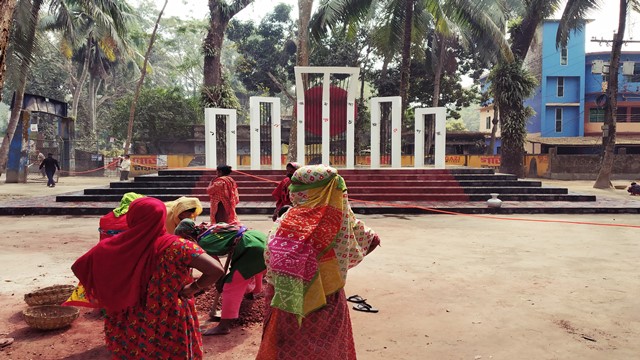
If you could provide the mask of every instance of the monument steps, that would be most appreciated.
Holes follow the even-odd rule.
[[[491,169],[452,168],[454,169],[386,169],[338,170],[347,183],[350,198],[370,202],[483,202],[489,199],[492,193],[498,193],[502,201],[595,201],[595,196],[568,194],[567,189],[557,188],[543,188],[540,181],[519,180],[513,175],[497,174]],[[56,202],[118,202],[125,192],[134,192],[156,197],[163,201],[170,201],[182,196],[196,197],[207,203],[209,199],[206,190],[210,180],[216,175],[214,170],[161,170],[158,174],[138,176],[131,182],[112,182],[108,188],[85,189],[83,193],[58,195]],[[274,203],[271,193],[276,186],[283,178],[283,171],[263,170],[240,170],[231,175],[238,184],[241,204],[254,203],[265,209],[269,208],[273,209]]]
[[[401,187],[395,186],[367,186],[349,187],[349,194],[353,196],[360,194],[377,194],[382,193],[405,194],[485,194],[489,193],[510,194],[568,194],[567,189],[561,188],[547,188],[508,186],[493,184],[493,186],[464,187],[456,186],[415,186],[409,187],[405,186]],[[206,187],[168,187],[164,188],[154,187],[145,188],[145,194],[151,196],[176,194],[182,196],[185,194],[198,195],[207,195]],[[140,188],[95,188],[83,190],[85,195],[117,195],[121,196],[128,192],[137,192]],[[239,187],[241,190],[241,197],[245,195],[268,195],[268,199],[258,201],[270,201],[272,188],[258,187]]]

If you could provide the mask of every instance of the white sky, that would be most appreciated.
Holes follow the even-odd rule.
[[[619,1],[609,0],[601,0],[601,4],[606,4],[603,9],[597,10],[589,14],[589,18],[594,20],[587,25],[586,34],[586,44],[587,52],[606,51],[610,51],[611,44],[601,44],[590,41],[592,37],[610,39],[612,38],[613,32],[617,27]],[[172,0],[168,3],[165,16],[175,16],[187,18],[203,18],[208,13],[207,0]],[[293,6],[293,11],[292,16],[297,18],[297,0],[256,0],[250,5],[238,14],[237,18],[241,20],[247,20],[252,19],[257,21],[274,8],[277,3],[286,3]],[[627,29],[625,35],[625,40],[640,40],[640,14],[631,11],[627,20]],[[640,43],[635,44],[627,44],[623,46],[623,51],[640,51]],[[164,0],[154,0],[159,8],[163,5]],[[559,12],[556,17],[559,18],[562,12]]]

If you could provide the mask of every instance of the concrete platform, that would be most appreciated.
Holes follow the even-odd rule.
[[[365,214],[446,214],[450,213],[479,214],[600,214],[604,213],[617,214],[640,214],[640,196],[630,196],[624,188],[634,179],[615,181],[614,185],[623,189],[614,189],[601,190],[592,188],[593,181],[555,181],[540,179],[525,179],[520,181],[541,182],[542,188],[566,188],[568,194],[595,197],[595,201],[514,201],[504,200],[500,209],[491,209],[482,201],[363,201],[355,194],[351,195],[351,206],[356,213]],[[7,184],[0,177],[0,215],[103,215],[117,206],[118,201],[98,202],[90,201],[56,202],[56,195],[73,196],[85,194],[85,189],[108,189],[115,184],[122,184],[125,188],[127,183],[117,183],[115,178],[63,177],[55,188],[47,188],[44,182],[32,182],[24,184]],[[237,210],[239,214],[263,214],[270,217],[274,208],[273,201],[241,201]],[[209,203],[204,200],[205,214],[208,214]]]
[[[634,197],[626,200],[596,196],[596,200],[587,202],[565,201],[503,201],[501,209],[487,208],[486,203],[477,201],[440,201],[418,202],[395,201],[381,202],[360,201],[356,198],[351,199],[352,210],[359,214],[448,214],[452,213],[475,214],[598,214],[606,213],[617,214],[640,214],[640,197]],[[0,215],[103,215],[118,206],[118,202],[94,202],[90,201],[72,202],[56,202],[56,195],[47,195],[0,201]],[[263,214],[270,217],[274,210],[274,202],[241,202],[237,209],[238,214]],[[203,202],[204,214],[208,214],[209,208],[209,202]],[[72,192],[67,195],[74,195],[82,192]]]

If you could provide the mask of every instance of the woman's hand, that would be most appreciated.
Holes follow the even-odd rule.
[[[367,255],[380,245],[380,240],[377,234],[376,234],[372,240],[372,241],[366,254]]]
[[[186,299],[190,299],[191,298],[200,290],[197,285],[194,280],[194,282],[188,284],[183,287],[179,293],[179,297]]]

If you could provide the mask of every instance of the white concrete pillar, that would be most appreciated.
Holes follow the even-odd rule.
[[[234,168],[237,166],[237,113],[235,109],[205,108],[205,134],[206,168],[217,168],[217,151],[216,146],[218,137],[216,133],[216,118],[218,115],[226,117],[226,164]]]
[[[304,85],[302,81],[302,74],[323,74],[322,111],[322,161],[325,165],[330,163],[330,141],[331,137],[330,130],[330,94],[331,74],[345,74],[349,75],[349,85],[347,91],[347,103],[346,112],[347,125],[346,152],[347,156],[346,163],[346,168],[351,168],[355,167],[355,156],[354,152],[355,144],[355,98],[357,91],[359,68],[353,67],[303,67],[297,66],[295,69],[296,87],[297,105],[297,123],[297,161],[304,166],[306,149],[304,137],[305,133],[305,93]]]
[[[425,147],[425,115],[435,114],[435,150],[434,167],[438,169],[445,169],[446,121],[446,107],[437,107],[435,108],[419,108],[415,109],[415,128],[414,155],[415,153],[414,167],[419,168],[424,166]]]
[[[395,96],[393,97],[375,97],[370,99],[371,119],[371,168],[380,168],[380,134],[381,118],[380,103],[391,103],[391,166],[394,168],[401,168],[401,97]]]
[[[276,97],[250,97],[250,153],[251,169],[256,170],[260,169],[260,144],[261,140],[260,133],[260,108],[263,103],[271,103],[271,122],[269,125],[271,128],[271,168],[277,170],[281,170],[281,108],[280,99]]]

